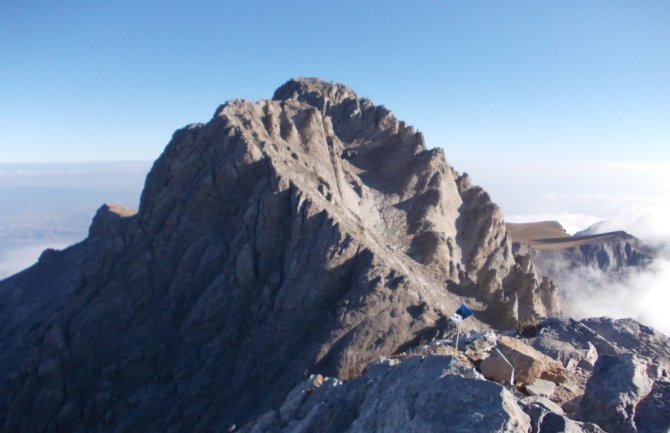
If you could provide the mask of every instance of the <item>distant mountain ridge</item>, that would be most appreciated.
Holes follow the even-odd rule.
[[[566,263],[568,268],[583,267],[593,267],[612,274],[623,272],[626,268],[643,268],[651,263],[655,254],[653,249],[645,245],[640,240],[624,231],[601,232],[604,223],[597,223],[586,229],[578,232],[570,236],[557,221],[545,221],[528,223],[507,223],[507,228],[513,240],[515,251],[531,254],[541,274],[545,274],[557,280],[560,278],[554,269],[557,262]]]

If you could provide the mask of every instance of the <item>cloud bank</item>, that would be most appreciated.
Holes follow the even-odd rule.
[[[647,268],[643,270],[630,269],[623,273],[614,275],[606,273],[597,268],[583,267],[571,268],[567,262],[553,261],[551,272],[560,289],[564,313],[571,317],[579,318],[605,316],[620,318],[630,317],[670,335],[670,321],[666,310],[670,304],[670,291],[667,286],[670,281],[670,260],[665,256],[660,256]]]
[[[508,222],[522,222],[556,220],[571,234],[604,220],[600,231],[626,230],[657,250],[657,259],[645,270],[628,272],[616,278],[609,278],[598,269],[568,269],[567,264],[555,263],[560,276],[558,283],[563,295],[564,309],[569,315],[578,318],[600,316],[619,318],[631,317],[670,335],[670,315],[666,312],[670,303],[670,166],[670,162],[664,161],[599,162],[577,161],[534,162],[530,161],[491,161],[473,160],[463,165],[469,167],[473,181],[482,185],[502,209]]]

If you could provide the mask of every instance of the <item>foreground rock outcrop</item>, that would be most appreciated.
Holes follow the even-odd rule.
[[[282,405],[261,415],[240,430],[249,433],[294,433],[310,431],[331,432],[471,432],[590,433],[625,432],[666,433],[670,428],[670,411],[668,363],[661,357],[648,358],[640,356],[595,332],[581,321],[550,319],[516,337],[491,332],[473,332],[466,337],[462,353],[453,346],[454,340],[436,340],[393,356],[371,363],[360,377],[344,382],[319,375],[311,377],[294,388]],[[613,354],[600,356],[594,366],[572,363],[565,367],[550,347],[542,346],[536,351],[527,345],[546,335],[557,336],[560,331],[563,344],[579,346],[579,342],[611,348]],[[501,376],[487,374],[493,367],[486,361],[503,356],[511,369]],[[549,383],[551,391],[546,395],[536,395],[537,383]],[[649,341],[640,343],[638,349],[651,350],[656,344]],[[667,343],[670,339],[659,334],[657,342]],[[547,379],[539,379],[543,373]]]
[[[582,419],[594,422],[610,431],[633,432],[638,431],[635,421],[636,410],[641,400],[651,392],[653,381],[647,374],[647,363],[634,355],[621,355],[617,356],[603,355],[597,361],[594,372],[586,386],[586,391],[581,401],[577,416]]]
[[[489,432],[493,433],[530,431],[530,418],[521,408],[512,393],[499,384],[485,380],[476,372],[449,356],[428,356],[424,357],[414,357],[402,362],[390,360],[373,363],[361,377],[343,384],[335,380],[318,381],[311,379],[294,389],[289,398],[278,410],[270,411],[241,430],[247,433],[287,433],[315,431],[331,433],[345,431],[350,433],[415,431],[420,432]]]

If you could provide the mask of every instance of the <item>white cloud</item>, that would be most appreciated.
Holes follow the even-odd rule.
[[[607,279],[601,272],[592,269],[572,270],[564,269],[559,286],[563,293],[565,308],[569,314],[577,317],[608,316],[617,318],[630,317],[670,334],[670,316],[666,311],[670,301],[670,254],[665,247],[670,245],[670,161],[592,162],[495,162],[477,161],[470,173],[474,182],[480,182],[500,206],[510,222],[558,220],[570,234],[585,228],[596,222],[605,221],[602,231],[625,230],[641,239],[646,243],[660,248],[660,255],[651,267],[641,272],[633,272],[619,280]]]
[[[626,318],[630,317],[670,335],[670,322],[667,312],[667,308],[670,303],[670,292],[668,284],[670,280],[670,260],[666,257],[659,257],[649,268],[642,271],[633,271],[617,278],[608,277],[601,271],[591,268],[569,269],[565,266],[558,282],[562,295],[565,313],[576,318],[603,316],[618,318]]]

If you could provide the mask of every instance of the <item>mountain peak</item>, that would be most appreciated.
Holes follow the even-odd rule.
[[[359,99],[358,95],[351,89],[343,84],[321,80],[321,79],[310,77],[294,77],[282,85],[275,91],[272,99],[277,100],[297,99],[302,100],[316,106],[318,108],[328,101],[334,104],[338,104],[347,99]]]
[[[359,375],[368,362],[449,330],[449,317],[463,301],[478,311],[460,330],[505,326],[558,313],[557,291],[548,281],[538,281],[529,258],[517,261],[499,209],[482,189],[456,174],[440,150],[427,150],[422,135],[385,109],[344,86],[311,78],[295,78],[282,85],[271,100],[226,102],[208,123],[190,125],[176,132],[147,177],[138,214],[106,205],[99,210],[86,240],[47,259],[8,282],[0,282],[0,313],[34,310],[34,326],[22,326],[23,313],[10,316],[0,338],[11,342],[0,351],[0,380],[24,365],[26,374],[17,375],[11,396],[0,387],[0,423],[7,413],[7,431],[17,431],[26,420],[70,419],[71,413],[93,414],[83,421],[93,426],[108,413],[124,413],[125,418],[148,416],[142,425],[160,426],[166,419],[189,423],[183,414],[191,411],[206,425],[245,422],[271,407],[309,373],[316,372],[347,379]],[[95,413],[87,404],[97,396],[97,384],[113,391]],[[140,405],[124,406],[141,395],[150,396],[156,405],[148,414]],[[54,282],[54,301],[34,295],[45,288],[43,281]],[[59,372],[59,377],[48,382],[39,379],[46,370]],[[74,387],[62,394],[63,382]],[[63,430],[81,431],[68,424]]]

